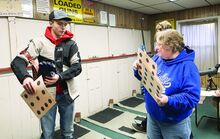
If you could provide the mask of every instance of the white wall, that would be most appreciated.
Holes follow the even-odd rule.
[[[90,58],[95,57],[102,57],[107,56],[109,55],[108,46],[108,37],[107,33],[108,33],[107,27],[96,26],[82,25],[77,25],[79,24],[75,25],[74,30],[75,38],[79,47],[79,49],[81,53],[82,59]]]
[[[78,83],[78,88],[81,96],[75,101],[75,112],[81,112],[83,118],[107,107],[109,99],[114,99],[114,103],[131,96],[131,95],[133,89],[139,90],[139,83],[133,76],[132,69],[132,65],[136,57],[127,57],[129,58],[109,59],[103,61],[83,63],[82,65],[83,71],[76,79]],[[135,53],[142,42],[141,35],[141,31],[139,30],[116,28],[75,24],[71,24],[69,28],[75,35],[75,39],[78,45],[83,59],[86,59],[94,57],[100,57],[117,56],[123,54],[131,54]],[[16,138],[29,139],[39,138],[40,134],[40,126],[39,121],[20,96],[23,89],[19,82],[17,80],[13,73],[3,74],[0,73],[0,81],[2,92],[0,96],[0,108],[2,111],[0,120],[0,124],[3,128],[0,137],[10,139]],[[44,34],[45,28],[49,23],[46,21],[34,20],[10,17],[8,18],[0,18],[0,22],[3,33],[0,34],[2,45],[0,48],[0,69],[10,67],[10,62],[18,53],[20,51],[26,47],[29,40],[34,37],[37,37]],[[145,32],[145,40],[150,40],[149,32]],[[59,121],[57,118],[57,128],[59,127]]]
[[[0,58],[1,58],[0,62],[1,60],[0,64],[0,68],[4,68],[8,67],[8,64],[9,66],[11,60],[10,57],[10,49],[9,45],[10,47],[9,43],[10,39],[9,41],[9,33],[8,20],[5,18],[0,18],[1,31],[0,36],[1,43],[0,52]]]
[[[107,107],[108,105],[109,99],[113,99],[115,103],[132,95],[132,90],[136,89],[137,91],[139,88],[139,83],[135,78],[133,75],[132,70],[132,65],[135,59],[135,57],[131,57],[131,58],[106,61],[91,63],[83,64],[83,71],[79,77],[77,77],[79,83],[80,96],[76,101],[76,112],[81,112],[83,118],[84,117],[85,117],[103,109]]]

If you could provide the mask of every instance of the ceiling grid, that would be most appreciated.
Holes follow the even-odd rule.
[[[220,4],[220,0],[175,0],[169,1],[171,0],[94,0],[92,1],[97,1],[101,3],[102,3],[119,7],[135,11],[151,15],[152,14],[156,14],[160,13],[169,12],[175,11],[188,9],[200,7],[215,5]]]

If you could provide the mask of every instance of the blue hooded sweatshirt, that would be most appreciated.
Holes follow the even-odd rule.
[[[165,89],[165,93],[168,97],[168,102],[165,106],[161,107],[159,106],[144,87],[145,99],[146,107],[147,111],[152,118],[160,122],[169,123],[175,123],[179,122],[192,114],[192,109],[196,106],[200,99],[200,77],[199,72],[194,62],[195,52],[189,48],[185,47],[175,59],[169,60],[165,60],[160,57],[156,54],[153,58],[158,67],[157,70],[157,74],[163,85]],[[141,78],[138,74],[137,70],[134,70],[134,74],[140,81]]]

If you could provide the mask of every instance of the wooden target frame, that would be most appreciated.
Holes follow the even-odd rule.
[[[161,95],[164,91],[164,85],[163,87],[162,83],[157,75],[157,64],[147,55],[146,51],[143,51],[139,49],[138,52],[138,60],[140,67],[139,71],[138,69],[138,74],[140,75],[142,79],[141,81],[144,86],[150,94],[154,99],[157,103],[155,95],[156,96],[161,97]]]
[[[41,76],[35,80],[34,83],[36,86],[36,93],[32,95],[28,94],[25,90],[21,95],[21,96],[26,103],[34,113],[39,119],[47,113],[56,103],[55,99],[54,98],[51,93],[49,93],[43,81],[42,76]]]

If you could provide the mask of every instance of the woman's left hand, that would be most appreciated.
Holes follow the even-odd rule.
[[[168,101],[168,96],[167,96],[163,94],[162,93],[161,97],[156,96],[156,100],[158,105],[161,106],[161,107],[166,105]]]

